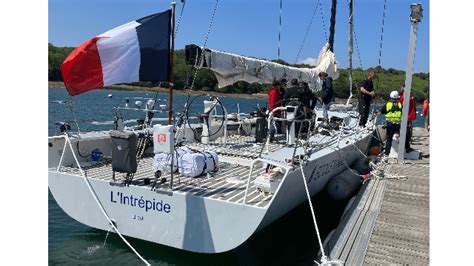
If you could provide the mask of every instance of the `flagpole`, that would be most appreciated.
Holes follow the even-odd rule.
[[[172,124],[173,110],[173,96],[174,76],[173,71],[174,51],[174,47],[175,27],[175,12],[176,2],[172,2],[171,4],[172,10],[172,26],[171,35],[172,33],[171,40],[170,60],[169,73],[169,80],[170,84],[169,91],[169,105],[168,124],[170,125]]]

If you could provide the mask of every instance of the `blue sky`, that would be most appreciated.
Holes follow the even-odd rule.
[[[48,29],[48,41],[57,46],[75,46],[103,32],[125,23],[168,8],[170,1],[148,0],[49,0]],[[214,23],[207,46],[211,48],[244,55],[270,59],[278,59],[278,42],[279,0],[220,0]],[[381,62],[384,68],[406,69],[410,26],[409,17],[411,0],[387,0],[387,11],[385,21],[384,38]],[[363,68],[378,65],[379,50],[384,0],[354,0],[354,22]],[[283,0],[281,43],[281,59],[294,63],[308,25],[318,0]],[[188,43],[203,44],[215,0],[187,0],[179,32],[176,38],[176,49],[181,49]],[[335,53],[340,66],[344,68],[348,66],[348,0],[338,0],[335,45]],[[429,1],[422,0],[424,11],[423,21],[419,26],[415,65],[415,72],[429,72]],[[318,8],[298,62],[316,57],[320,49],[326,41],[322,23],[321,13]],[[329,33],[329,24],[331,0],[320,0],[326,29]],[[356,49],[354,46],[353,63],[354,67],[360,66]],[[177,5],[178,16],[183,3],[178,0]]]

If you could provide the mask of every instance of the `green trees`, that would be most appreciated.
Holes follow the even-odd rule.
[[[366,79],[368,71],[374,71],[376,75],[376,78],[374,82],[374,89],[376,93],[376,98],[387,99],[391,91],[395,90],[399,91],[405,80],[405,71],[393,69],[394,68],[384,69],[378,66],[377,68],[365,70],[357,69],[353,70],[352,79],[353,77],[352,91],[353,95],[358,95],[361,82]],[[413,75],[412,84],[412,88],[416,101],[421,103],[427,96],[429,88],[429,74],[421,73],[417,73]],[[340,69],[340,76],[333,84],[337,98],[348,98],[349,94],[349,74],[347,69]]]
[[[361,83],[366,77],[369,70],[375,71],[377,78],[374,83],[376,93],[376,97],[386,99],[392,90],[399,90],[405,79],[405,71],[389,68],[387,69],[377,66],[373,68],[365,70],[358,68],[353,70],[353,85],[352,89],[353,95],[358,95],[359,87]],[[247,94],[264,93],[271,88],[271,84],[261,84],[255,83],[251,84],[241,81],[229,86],[218,88],[217,80],[212,72],[206,69],[200,69],[197,74],[193,89],[199,91],[214,91],[222,93],[242,93]],[[191,86],[192,81],[196,70],[185,64],[185,54],[184,50],[176,50],[174,53],[174,88],[178,90]],[[72,47],[56,47],[50,43],[48,45],[48,78],[52,81],[62,81],[61,71],[60,68],[62,63],[73,49]],[[427,96],[429,88],[429,73],[415,73],[413,76],[412,90],[417,102],[422,102]],[[340,75],[338,79],[334,81],[334,87],[337,98],[348,98],[349,94],[349,74],[347,69],[340,69]],[[158,86],[158,82],[138,82],[131,85],[146,87]],[[278,63],[298,67],[310,67],[309,65],[299,64],[290,64],[280,59],[271,61]],[[167,87],[168,84],[162,82],[161,87]]]
[[[61,69],[61,65],[62,63],[74,48],[68,47],[56,47],[50,43],[48,45],[48,80],[53,81],[62,81]]]

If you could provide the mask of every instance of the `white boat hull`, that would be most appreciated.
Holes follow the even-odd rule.
[[[89,178],[90,183],[108,215],[116,224],[119,231],[124,235],[189,251],[203,253],[220,253],[236,248],[248,239],[253,233],[278,219],[307,200],[299,166],[289,171],[268,205],[264,207],[260,207],[197,196],[187,192],[153,191],[147,186],[121,186],[109,181]],[[59,205],[69,216],[82,223],[91,227],[107,231],[111,228],[89,190],[82,176],[49,170],[49,189]],[[338,153],[332,148],[326,148],[312,154],[308,162],[304,167],[310,193],[313,196],[323,190],[329,179],[346,168],[346,164],[350,164],[362,156],[359,150],[366,151],[371,138],[367,132],[340,142]]]
[[[132,186],[128,187],[112,186],[108,181],[89,179],[92,186],[108,215],[116,224],[119,231],[124,235],[177,248],[200,253],[219,253],[235,248],[249,238],[257,228],[265,214],[266,209],[240,204],[234,204],[217,200],[180,193],[164,194],[158,193],[142,187]],[[91,227],[107,231],[111,228],[87,187],[82,177],[63,173],[49,172],[49,187],[51,192],[58,204],[69,216],[82,223]],[[129,200],[125,200],[124,196],[129,197],[133,195],[135,206],[131,205]],[[162,202],[160,212],[157,208],[156,202]],[[165,210],[163,205],[170,206]],[[156,205],[153,210],[153,201]],[[140,206],[140,200],[144,201]],[[147,203],[150,208],[146,208]]]
[[[345,144],[341,144],[339,152],[333,150],[325,149],[313,155],[309,161],[304,167],[305,176],[307,181],[309,191],[311,196],[315,196],[323,190],[330,179],[347,168],[346,164],[350,165],[356,160],[362,156],[361,151],[367,151],[371,139],[370,135],[367,135],[356,142],[355,147],[352,143]],[[301,170],[297,166],[283,181],[283,183],[275,194],[262,223],[260,224],[259,229],[263,228],[289,212],[293,209],[305,202],[307,198],[301,174]]]

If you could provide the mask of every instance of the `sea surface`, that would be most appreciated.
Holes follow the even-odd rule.
[[[308,204],[305,203],[264,229],[257,233],[235,250],[218,254],[201,254],[184,251],[149,242],[127,237],[129,241],[142,256],[153,265],[290,265],[304,265],[311,264],[319,251],[315,232]],[[48,190],[48,235],[49,264],[54,265],[72,264],[129,265],[142,265],[141,261],[122,241],[117,235],[88,227],[69,217],[58,205]],[[149,98],[161,99],[164,104],[169,95],[163,93],[102,90],[95,90],[70,98],[65,89],[49,89],[49,103],[48,132],[50,136],[59,134],[59,129],[55,122],[66,121],[75,129],[75,120],[82,131],[112,129],[114,116],[113,107],[123,106],[128,98],[131,106],[137,101],[141,101],[144,105]],[[321,233],[323,238],[337,225],[346,202],[331,202],[323,192],[312,199]],[[266,106],[266,99],[248,99],[229,97],[220,97],[221,102],[225,105],[228,113],[245,112],[255,111],[258,106]],[[195,99],[190,107],[190,117],[203,109],[202,101],[205,97],[201,96]],[[181,112],[186,99],[184,95],[174,95],[173,107],[176,112]],[[121,112],[124,120],[144,118],[144,112]],[[424,121],[418,114],[415,126],[423,127]],[[160,113],[156,117],[167,117],[167,113]],[[66,104],[57,102],[70,102]]]

